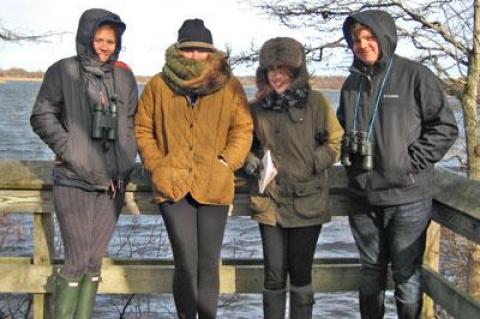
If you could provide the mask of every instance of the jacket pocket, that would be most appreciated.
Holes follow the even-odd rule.
[[[155,168],[151,172],[151,179],[152,185],[157,192],[161,193],[164,197],[169,198],[173,198],[172,183],[171,178],[172,180],[172,169],[169,165],[170,160],[168,154],[166,157],[162,158]]]
[[[270,197],[259,195],[251,195],[250,200],[250,206],[252,218],[258,222],[265,224],[272,225],[276,225],[276,213],[277,209],[276,204]]]
[[[314,218],[324,214],[327,209],[328,203],[328,189],[324,185],[324,179],[319,176],[307,182],[298,182],[294,184],[294,194],[295,196],[293,202],[296,213],[305,218]]]
[[[226,165],[216,158],[214,161],[211,172],[207,172],[210,174],[208,189],[209,196],[211,201],[215,203],[221,203],[230,202],[233,200],[234,192],[234,174],[232,169]]]

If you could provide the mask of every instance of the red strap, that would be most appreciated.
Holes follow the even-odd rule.
[[[115,66],[125,69],[129,71],[131,71],[131,68],[125,63],[121,61],[115,61]]]

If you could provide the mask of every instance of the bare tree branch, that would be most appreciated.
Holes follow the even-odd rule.
[[[324,61],[328,56],[343,57],[351,56],[345,49],[346,44],[343,40],[342,27],[343,22],[347,16],[355,12],[370,9],[384,9],[391,13],[395,20],[399,30],[398,34],[404,51],[409,42],[412,50],[408,51],[408,56],[429,66],[447,83],[454,83],[453,88],[454,94],[459,97],[462,93],[462,88],[457,84],[464,82],[457,79],[466,77],[469,63],[469,58],[473,53],[472,37],[473,17],[473,10],[470,1],[452,0],[434,0],[424,1],[402,0],[267,0],[254,1],[248,0],[252,6],[285,26],[314,34],[315,42],[321,45],[305,45],[309,60],[313,62]],[[258,49],[252,48],[249,52],[244,52],[234,59],[235,63],[247,63],[252,66],[258,56]]]
[[[0,26],[0,41],[11,42],[49,42],[48,39],[52,37],[66,34],[66,32],[47,32],[42,34],[32,35],[28,35],[13,31],[4,27]]]

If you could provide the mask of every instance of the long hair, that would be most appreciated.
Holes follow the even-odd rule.
[[[226,57],[223,53],[219,52],[208,53],[207,59],[205,60],[206,64],[205,68],[199,76],[186,81],[185,82],[188,86],[193,87],[206,87],[215,86],[215,84],[224,81],[230,74],[230,68]]]
[[[255,95],[256,100],[261,100],[273,92],[274,90],[270,84],[269,80],[268,79],[268,72],[271,71],[275,70],[279,68],[284,68],[286,74],[290,79],[291,80],[295,78],[295,70],[290,67],[283,65],[277,65],[273,67],[263,71],[264,73],[262,76],[263,79],[259,81],[258,82],[259,78],[257,75],[257,87],[258,89]],[[262,80],[265,79],[267,80]],[[263,83],[258,83],[261,82]]]

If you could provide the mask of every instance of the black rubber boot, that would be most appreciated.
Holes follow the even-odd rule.
[[[58,273],[55,278],[55,319],[73,319],[77,308],[80,292],[79,279],[69,278],[60,273]]]
[[[290,312],[289,319],[311,319],[312,315],[314,300],[314,296],[313,291],[311,285],[304,286],[298,287],[291,285],[290,290]]]
[[[405,303],[398,300],[396,302],[398,318],[401,319],[420,319],[421,317],[421,313],[423,301],[423,299],[422,299],[416,303]]]
[[[364,319],[383,319],[385,310],[384,305],[384,291],[382,290],[377,294],[367,295],[360,292],[359,297],[360,308],[361,318]]]
[[[286,294],[286,290],[284,289],[272,290],[268,289],[264,289],[263,296],[263,303],[264,319],[285,319]]]

